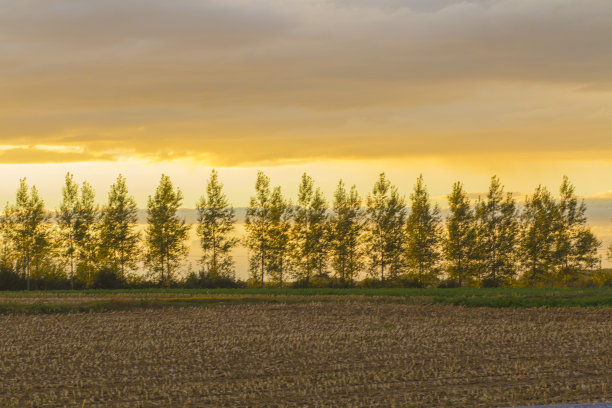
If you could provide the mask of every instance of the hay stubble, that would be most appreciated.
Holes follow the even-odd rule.
[[[496,406],[522,404],[601,401],[612,396],[612,309],[491,309],[346,302],[294,304],[222,305],[206,308],[140,310],[124,312],[44,315],[0,315],[0,406],[111,406]]]

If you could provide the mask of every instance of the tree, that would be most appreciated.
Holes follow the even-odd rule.
[[[5,218],[6,226],[5,230],[20,258],[18,262],[23,267],[23,274],[26,280],[27,290],[30,290],[31,270],[32,263],[39,258],[43,257],[50,246],[49,236],[50,232],[49,223],[50,217],[44,209],[44,202],[40,196],[34,185],[28,193],[28,186],[25,178],[20,180],[20,185],[16,194],[16,203],[12,206],[7,206],[5,210]]]
[[[175,190],[169,177],[163,174],[154,196],[149,196],[147,207],[147,219],[148,223],[145,240],[147,249],[146,264],[155,271],[160,272],[160,285],[169,284],[172,279],[173,272],[180,264],[187,253],[187,246],[185,242],[188,237],[190,225],[186,225],[185,220],[180,218],[177,213],[182,203],[183,195],[180,189]]]
[[[255,185],[256,195],[251,197],[249,207],[247,208],[245,224],[247,235],[245,241],[246,246],[249,251],[249,268],[253,281],[264,287],[266,267],[268,268],[269,253],[272,244],[271,227],[271,207],[270,180],[263,172],[258,171],[257,178]]]
[[[420,175],[417,180],[414,190],[410,197],[411,201],[411,210],[408,216],[406,226],[406,248],[405,253],[407,266],[411,271],[416,272],[419,284],[425,283],[424,279],[430,282],[436,279],[439,271],[439,264],[441,256],[440,251],[440,245],[442,237],[442,229],[441,224],[440,211],[437,205],[432,206],[430,202],[429,195],[424,184],[422,175]]]
[[[608,248],[607,257],[609,261],[612,261],[612,243],[611,243]]]
[[[275,187],[272,192],[270,199],[270,210],[269,214],[270,218],[269,243],[270,250],[269,255],[268,269],[271,280],[280,287],[283,286],[285,277],[289,268],[290,260],[289,254],[290,250],[291,226],[291,218],[292,214],[291,207],[291,203],[286,201],[283,196],[280,187]]]
[[[81,189],[81,193],[77,208],[75,217],[74,234],[75,246],[79,262],[77,266],[77,276],[81,275],[81,280],[85,282],[85,287],[90,287],[92,283],[92,270],[94,269],[96,260],[96,252],[99,242],[99,238],[96,234],[95,228],[98,217],[98,208],[95,204],[95,192],[89,183],[83,182]]]
[[[518,230],[518,225],[516,205],[511,193],[507,193],[504,198],[504,189],[497,177],[493,175],[486,200],[479,200],[476,206],[476,220],[478,231],[478,250],[480,274],[484,284],[492,285],[509,284],[516,272],[515,252],[516,246],[516,234]]]
[[[452,192],[448,197],[449,209],[450,213],[447,219],[446,225],[447,229],[447,237],[444,243],[444,250],[448,264],[448,270],[450,278],[457,280],[460,286],[469,281],[473,278],[475,266],[477,259],[477,230],[475,224],[475,216],[471,206],[470,201],[463,189],[462,183],[456,182],[453,186]]]
[[[405,224],[407,212],[405,205],[405,199],[399,195],[397,188],[387,180],[385,173],[381,173],[373,188],[372,193],[367,196],[368,233],[367,238],[367,249],[370,260],[370,269],[372,274],[379,267],[381,281],[385,280],[385,271],[388,270],[390,276],[395,277],[400,273],[403,267],[403,250],[405,235]]]
[[[601,243],[595,236],[587,225],[586,208],[584,201],[579,202],[575,194],[575,187],[570,183],[568,177],[564,176],[560,191],[560,198],[557,213],[556,239],[554,255],[558,280],[567,285],[571,279],[575,279],[581,271],[595,266],[598,260],[597,255],[597,250]]]
[[[607,257],[609,261],[612,261],[612,244],[611,242],[608,248]]]
[[[136,264],[140,234],[136,231],[137,213],[137,206],[133,197],[129,196],[125,178],[120,174],[116,181],[111,187],[108,196],[108,202],[105,208],[102,209],[102,221],[100,227],[100,248],[102,257],[107,266],[121,273],[121,278],[125,277],[125,270],[134,268]]]
[[[74,289],[74,278],[76,250],[76,242],[78,211],[80,206],[79,199],[79,187],[73,180],[73,174],[67,173],[65,179],[65,184],[62,190],[62,200],[60,204],[60,209],[56,213],[56,218],[60,233],[61,240],[60,245],[63,250],[63,255],[68,258],[70,273],[70,281],[71,289]]]
[[[554,256],[558,213],[558,209],[548,190],[540,185],[536,189],[533,195],[527,198],[521,217],[522,224],[521,247],[522,262],[525,272],[524,276],[530,285],[553,280],[552,272],[554,264]]]
[[[231,254],[232,249],[237,245],[238,241],[237,237],[230,237],[235,227],[235,212],[223,191],[223,184],[219,183],[217,171],[213,169],[210,178],[207,183],[206,195],[201,197],[196,205],[198,213],[198,223],[196,231],[199,238],[203,254],[201,261],[205,272],[209,278],[223,277],[234,278],[234,260]]]
[[[332,265],[336,274],[342,284],[346,281],[352,281],[363,267],[363,252],[360,246],[360,241],[362,236],[364,224],[364,213],[361,207],[361,199],[357,191],[356,186],[352,186],[348,193],[342,180],[340,180],[334,194],[333,211],[330,222],[331,226],[331,237],[330,241],[332,254]]]
[[[319,188],[314,189],[314,183],[311,177],[304,173],[299,187],[297,207],[295,211],[292,235],[294,248],[293,253],[295,269],[295,277],[299,280],[303,280],[308,286],[314,270],[319,275],[323,275],[327,264],[328,256],[328,242],[327,238],[328,228],[328,221],[327,204]]]

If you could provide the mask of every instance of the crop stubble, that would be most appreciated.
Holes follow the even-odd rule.
[[[492,309],[346,302],[332,303],[225,305],[203,308],[141,310],[122,312],[44,315],[0,315],[0,406],[118,406],[309,406],[500,406],[518,404],[606,401],[612,394],[612,309]]]

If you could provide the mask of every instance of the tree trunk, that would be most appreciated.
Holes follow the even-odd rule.
[[[26,272],[27,288],[28,292],[30,289],[30,267],[29,250],[26,254]]]
[[[169,248],[168,250],[167,248],[165,257],[166,267],[166,280],[168,281],[168,285],[170,285],[171,277],[170,265],[170,261]]]
[[[160,255],[160,274],[161,272],[160,279],[160,287],[163,287],[164,277],[164,265],[163,254],[163,250]]]
[[[213,252],[212,261],[212,269],[213,275],[217,276],[217,265],[216,252],[216,248],[217,244],[214,229],[213,231],[212,248]]]
[[[341,275],[341,281],[342,285],[344,285],[345,277],[345,261],[346,255],[344,249],[342,252]]]
[[[74,290],[74,265],[73,256],[71,252],[71,261],[70,259],[71,265],[71,274],[70,276],[71,290]]]
[[[380,255],[381,256],[380,260],[381,264],[381,282],[385,281],[384,280],[384,269],[385,265],[384,260],[384,255],[382,249]]]
[[[264,288],[264,276],[265,258],[265,251],[264,247],[265,245],[263,241],[261,243],[261,288]]]

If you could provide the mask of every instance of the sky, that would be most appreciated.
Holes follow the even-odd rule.
[[[568,175],[582,197],[596,204],[590,221],[603,240],[612,239],[612,4],[609,0],[149,0],[0,0],[0,200],[12,200],[20,176],[39,186],[50,208],[58,204],[64,174],[68,171],[94,184],[100,203],[119,172],[125,175],[138,204],[144,206],[163,172],[185,191],[185,207],[193,207],[212,168],[217,168],[233,205],[246,206],[258,169],[264,170],[289,195],[295,195],[301,174],[307,171],[330,197],[339,177],[366,194],[382,170],[407,195],[418,175],[422,173],[433,197],[443,201],[453,182],[460,179],[474,195],[486,191],[491,176],[497,174],[508,189],[523,197],[541,183],[556,192],[563,175]]]

